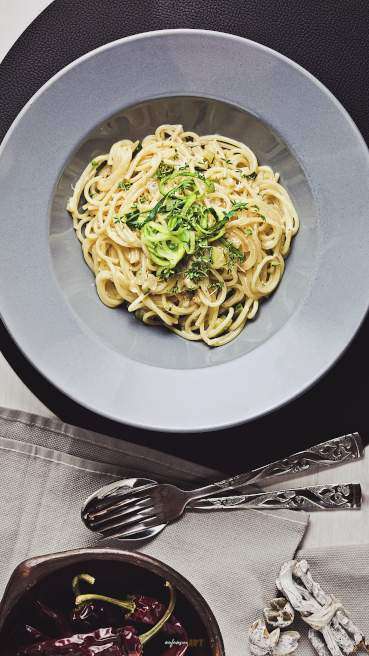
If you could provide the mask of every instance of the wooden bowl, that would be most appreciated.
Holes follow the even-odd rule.
[[[96,577],[97,581],[102,582],[110,594],[122,597],[127,592],[145,594],[159,599],[166,603],[168,595],[163,583],[168,580],[177,591],[175,614],[183,623],[188,633],[190,644],[189,654],[200,656],[224,656],[225,652],[219,626],[209,606],[192,584],[165,563],[140,553],[108,548],[91,548],[52,554],[29,559],[18,565],[11,576],[0,605],[0,642],[2,656],[12,656],[16,653],[15,646],[11,639],[12,629],[19,617],[26,621],[27,606],[32,599],[39,598],[53,608],[63,610],[71,609],[73,605],[73,595],[71,585],[72,578],[78,573],[87,572]],[[151,656],[158,656],[162,652],[157,647],[151,648],[149,642],[144,652]]]

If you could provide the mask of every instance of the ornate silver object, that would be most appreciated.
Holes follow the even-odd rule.
[[[293,560],[284,563],[281,569],[277,581],[277,587],[288,600],[295,610],[299,612],[302,618],[309,626],[309,640],[319,656],[346,656],[360,652],[369,653],[369,647],[361,631],[348,616],[341,602],[332,595],[326,594],[319,584],[313,580],[306,560],[297,561]]]
[[[361,505],[361,484],[339,484],[337,485],[321,485],[295,489],[264,492],[249,494],[207,498],[196,502],[190,507],[204,510],[209,509],[218,509],[257,508],[261,509],[265,508],[313,511],[317,510],[358,509]]]
[[[358,433],[334,439],[263,467],[193,490],[185,490],[173,485],[142,479],[133,479],[118,481],[102,488],[93,494],[84,502],[81,512],[82,521],[92,531],[100,533],[106,537],[140,541],[149,539],[163,530],[168,523],[177,520],[189,505],[193,505],[202,500],[226,491],[243,489],[251,493],[250,484],[278,476],[294,475],[298,472],[307,471],[320,465],[326,467],[335,466],[340,463],[360,458],[362,454],[362,446]],[[307,501],[301,494],[296,503],[295,495],[291,498],[282,497],[275,507],[302,507]],[[262,501],[260,497],[256,507],[272,507],[270,498]],[[319,500],[315,494],[314,504],[308,505],[317,507],[324,502],[323,496]],[[329,507],[336,505],[332,495],[329,500]],[[341,492],[339,501],[343,501]]]
[[[268,607],[263,610],[265,619],[268,625],[274,628],[285,628],[289,626],[293,623],[295,615],[294,610],[290,603],[283,597],[279,597],[272,599]]]
[[[276,628],[270,634],[267,628],[264,620],[258,620],[251,625],[249,632],[249,645],[251,656],[286,656],[292,653],[297,649],[300,635],[297,631],[289,631],[281,632],[280,628]]]
[[[293,475],[323,467],[334,466],[362,458],[363,452],[363,445],[362,440],[359,434],[356,432],[327,441],[271,464],[265,468],[260,468],[261,475],[259,479],[271,478],[289,475]]]

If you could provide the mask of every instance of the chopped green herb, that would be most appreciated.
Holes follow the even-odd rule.
[[[200,247],[199,242],[189,267],[185,272],[186,277],[194,283],[197,284],[201,279],[205,278],[208,274],[212,264],[211,249],[208,245],[202,245],[203,241]]]
[[[226,219],[228,221],[237,211],[245,209],[248,207],[248,203],[242,202],[240,203],[235,203],[230,211],[224,215],[224,219],[222,220]]]
[[[92,160],[91,163],[92,166],[95,167],[99,166],[99,162],[95,160]]]
[[[160,184],[161,189],[161,193],[165,194],[163,184],[164,184],[179,177],[184,177],[184,180],[180,183],[179,187],[187,186],[191,186],[195,181],[187,178],[199,179],[204,182],[209,191],[214,191],[214,184],[210,180],[206,179],[202,173],[198,172],[193,172],[186,170],[183,168],[174,171],[169,175],[164,177]],[[173,189],[170,191],[174,191]]]
[[[230,159],[222,158],[221,157],[222,161],[223,161],[227,164],[232,164],[232,161]]]
[[[160,179],[169,175],[173,172],[174,168],[174,167],[169,165],[162,161],[161,161],[156,172],[155,177],[159,179]]]
[[[175,276],[175,272],[173,269],[167,268],[163,268],[158,271],[158,276],[160,280],[165,280],[165,281],[172,277],[174,274]],[[173,291],[175,290],[171,290],[171,293],[177,293]]]
[[[257,174],[258,173],[254,172],[250,174],[246,174],[242,177],[246,177],[244,178],[251,180],[255,180],[257,176]]]
[[[234,214],[246,208],[248,203],[234,201],[231,210],[223,214],[219,208],[207,207],[204,202],[205,194],[214,192],[214,183],[199,172],[187,170],[176,170],[162,162],[157,171],[161,197],[152,209],[141,211],[140,205],[148,200],[143,193],[127,214],[116,219],[116,223],[125,222],[131,229],[141,231],[141,238],[146,247],[152,261],[160,267],[158,278],[166,280],[179,271],[195,284],[207,275],[212,267],[219,268],[219,261],[213,261],[213,254],[221,250],[224,263],[220,266],[244,260],[243,253],[230,244],[226,250],[218,246],[214,248],[212,244],[223,237],[227,223]],[[185,256],[192,256],[185,271],[182,260]],[[204,186],[198,184],[198,179],[203,182]]]
[[[140,229],[149,219],[149,212],[140,212],[136,205],[132,205],[132,210],[125,215],[126,223],[130,228],[136,229]]]
[[[122,217],[115,216],[114,219],[114,223],[121,223],[122,221]]]
[[[127,190],[132,186],[132,183],[127,181],[122,180],[118,185],[118,189]]]
[[[252,236],[253,234],[253,230],[251,228],[247,228],[246,230],[245,228],[245,234],[248,236]]]
[[[242,312],[243,308],[243,307],[242,303],[238,303],[235,307],[234,317],[237,317]]]
[[[229,240],[223,237],[221,240],[222,245],[226,248],[228,260],[229,265],[234,265],[237,263],[243,262],[245,260],[245,256],[243,252],[239,249]]]
[[[223,281],[217,281],[219,280],[212,282],[209,286],[209,290],[215,291],[219,292],[222,288],[223,290],[224,285]]]
[[[267,219],[266,216],[260,213],[259,214],[260,218],[264,221],[268,220]]]

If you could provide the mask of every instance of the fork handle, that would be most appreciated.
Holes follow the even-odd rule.
[[[190,506],[191,510],[209,510],[250,509],[285,509],[310,511],[327,510],[357,509],[361,507],[361,484],[338,484],[336,485],[322,485],[305,487],[287,490],[281,490],[251,494],[237,495],[222,497],[208,498],[195,502]]]
[[[359,433],[352,433],[325,442],[254,470],[249,471],[195,490],[189,491],[187,495],[188,502],[194,499],[198,499],[224,491],[241,487],[250,483],[267,479],[293,476],[303,472],[309,472],[321,467],[328,468],[344,463],[359,459],[363,456],[363,445]]]

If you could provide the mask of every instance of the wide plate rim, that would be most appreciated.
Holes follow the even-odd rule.
[[[314,377],[307,381],[286,398],[281,398],[278,403],[272,402],[261,410],[241,416],[235,416],[232,420],[228,420],[214,424],[207,420],[184,426],[163,421],[140,421],[100,409],[79,396],[71,393],[55,381],[50,372],[40,367],[23,347],[21,341],[15,336],[16,330],[11,325],[11,320],[2,314],[3,322],[24,355],[32,364],[47,380],[64,394],[82,406],[107,418],[140,428],[177,433],[202,432],[238,425],[257,418],[281,407],[303,393],[319,380],[334,364],[350,344],[366,315],[369,304],[369,298],[367,298],[356,318],[355,325],[351,327],[351,337],[343,339],[344,343],[334,356],[330,358],[330,362],[323,364],[320,370],[316,372]],[[277,57],[300,72],[324,93],[334,104],[340,113],[349,123],[351,128],[356,134],[356,146],[360,146],[369,166],[369,155],[364,141],[355,123],[342,105],[328,89],[311,74],[294,61],[266,46],[242,37],[208,30],[175,29],[142,33],[116,40],[93,50],[72,62],[47,81],[26,104],[9,129],[0,147],[0,163],[2,154],[18,124],[38,97],[44,94],[46,90],[69,71],[99,53],[118,46],[123,43],[150,38],[177,35],[194,35],[233,40],[242,44],[247,44],[251,47],[263,50],[273,58]]]

